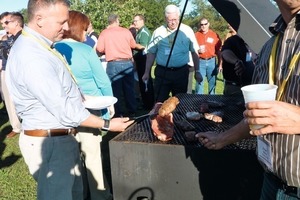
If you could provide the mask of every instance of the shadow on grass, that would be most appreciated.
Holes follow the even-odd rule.
[[[22,157],[20,155],[16,155],[13,153],[12,153],[4,158],[3,159],[4,152],[6,148],[7,145],[4,142],[5,139],[7,134],[11,132],[12,129],[9,123],[9,122],[5,107],[3,102],[1,100],[0,107],[0,169],[11,166],[12,165],[19,159]]]

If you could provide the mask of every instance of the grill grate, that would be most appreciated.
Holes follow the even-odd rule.
[[[209,102],[209,112],[220,111],[223,113],[223,123],[217,123],[205,119],[201,119],[196,121],[189,121],[195,128],[197,132],[203,132],[210,131],[221,132],[228,129],[238,123],[243,117],[244,106],[243,99],[223,96],[224,95],[207,95],[185,94],[180,94],[176,96],[179,98],[180,102],[176,109],[173,113],[174,117],[175,129],[174,135],[172,140],[165,142],[160,141],[156,138],[152,132],[150,119],[148,118],[140,122],[133,125],[125,131],[121,133],[112,140],[117,141],[135,142],[146,143],[158,144],[171,145],[180,145],[196,147],[202,147],[201,143],[197,142],[191,142],[186,140],[183,130],[176,126],[176,121],[180,121],[185,118],[185,113],[191,111],[198,111],[199,113],[201,103]],[[250,138],[252,139],[243,140],[237,143],[227,146],[223,149],[231,149],[254,150],[256,147],[256,138]],[[223,106],[212,105],[211,101],[222,103]]]

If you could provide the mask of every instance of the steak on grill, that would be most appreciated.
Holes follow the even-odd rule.
[[[177,97],[170,97],[170,98],[163,102],[164,103],[159,103],[155,104],[153,113],[158,113],[158,114],[151,118],[151,127],[154,133],[154,134],[159,140],[164,141],[168,141],[172,139],[174,132],[174,127],[173,116],[172,112],[174,111],[176,107],[179,103],[179,101]]]

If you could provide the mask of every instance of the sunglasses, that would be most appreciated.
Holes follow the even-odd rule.
[[[4,21],[6,22],[2,22],[7,25],[11,22],[14,22],[12,21]]]
[[[200,26],[205,26],[209,23],[203,23],[205,24],[200,24]]]

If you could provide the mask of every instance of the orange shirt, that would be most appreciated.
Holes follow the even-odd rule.
[[[116,26],[118,27],[109,27],[103,30],[99,36],[97,44],[97,47],[96,47],[99,52],[104,52],[105,54],[106,60],[109,61],[117,59],[123,59],[132,58],[132,49],[136,47],[136,43],[131,33],[128,29],[122,27]]]
[[[222,42],[220,38],[216,33],[209,29],[207,33],[205,34],[199,31],[195,33],[195,36],[199,45],[199,46],[204,45],[205,45],[205,52],[200,54],[199,52],[199,58],[207,59],[216,56],[217,52],[219,52],[222,44]]]

